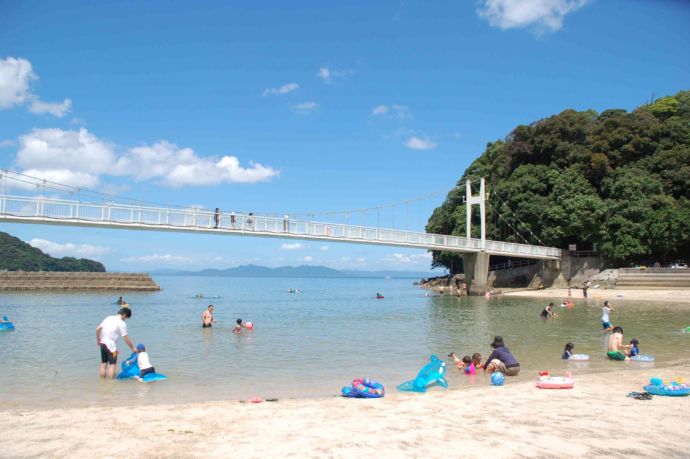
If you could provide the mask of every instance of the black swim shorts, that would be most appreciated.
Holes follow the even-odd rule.
[[[116,350],[113,354],[105,344],[101,343],[100,345],[101,355],[101,362],[104,363],[108,363],[112,365],[116,364],[117,360],[117,352]]]
[[[212,324],[208,323],[210,324],[202,324],[202,328],[211,328],[212,326]]]
[[[155,368],[153,367],[151,367],[140,371],[140,377],[144,378],[143,377],[148,374],[155,373]]]

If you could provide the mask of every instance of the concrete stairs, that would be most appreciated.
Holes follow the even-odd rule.
[[[618,276],[616,282],[616,288],[625,289],[662,289],[685,288],[690,289],[690,269],[686,268],[648,268],[644,269],[636,268],[622,268],[618,270]]]
[[[41,272],[6,271],[0,273],[0,291],[72,290],[105,290],[128,291],[155,291],[160,290],[160,286],[146,273],[115,273],[93,272]]]

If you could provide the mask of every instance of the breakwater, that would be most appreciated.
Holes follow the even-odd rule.
[[[158,291],[161,287],[146,273],[118,273],[96,272],[44,272],[6,271],[0,273],[0,291],[40,291],[44,290],[79,291],[109,290],[124,291]]]

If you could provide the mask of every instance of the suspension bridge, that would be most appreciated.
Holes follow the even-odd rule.
[[[485,225],[486,214],[485,209],[486,196],[484,179],[481,178],[479,194],[474,197],[469,180],[466,185],[467,221],[466,237],[403,230],[397,229],[316,221],[247,213],[202,209],[198,208],[124,204],[111,201],[91,202],[36,196],[0,194],[0,222],[13,223],[59,225],[116,229],[183,232],[203,234],[281,238],[401,247],[438,251],[456,252],[463,255],[466,276],[471,293],[480,294],[485,290],[490,255],[549,260],[560,260],[562,251],[557,248],[523,243],[486,240]],[[476,204],[480,209],[480,238],[471,238],[472,208]],[[6,172],[5,178],[14,177]]]

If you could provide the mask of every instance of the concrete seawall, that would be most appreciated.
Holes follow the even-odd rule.
[[[67,290],[76,291],[108,290],[123,291],[158,291],[161,287],[146,273],[118,273],[96,272],[42,272],[6,271],[0,273],[0,291],[32,291],[55,290],[63,291]]]

